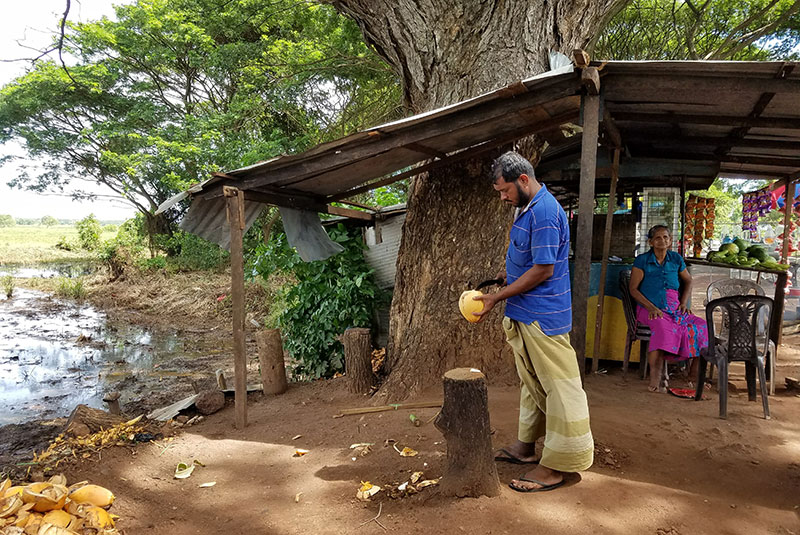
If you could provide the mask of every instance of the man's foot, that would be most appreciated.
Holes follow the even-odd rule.
[[[495,452],[495,461],[506,462],[514,464],[533,464],[538,463],[538,458],[535,454],[535,443],[526,443],[518,440],[512,444]]]
[[[531,471],[510,482],[509,487],[518,492],[542,492],[556,489],[565,483],[563,473],[539,465]]]

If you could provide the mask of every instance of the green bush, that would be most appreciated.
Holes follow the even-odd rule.
[[[87,292],[83,282],[83,278],[75,278],[73,279],[65,277],[60,277],[58,280],[58,284],[56,290],[56,294],[61,297],[70,298],[78,300],[83,300],[86,296]]]
[[[55,244],[55,248],[67,251],[74,251],[79,248],[77,244],[68,240],[66,236],[61,236]]]
[[[152,258],[148,258],[140,260],[139,265],[141,269],[148,270],[154,270],[165,269],[167,266],[167,261],[166,257],[162,256],[157,256]]]
[[[14,218],[10,215],[6,214],[0,214],[0,227],[8,227],[15,226],[16,222]]]
[[[79,243],[82,248],[87,250],[92,251],[98,248],[100,244],[100,236],[102,232],[102,229],[100,224],[93,214],[91,214],[76,223],[76,228],[78,229],[79,239]]]
[[[375,285],[372,271],[363,257],[363,244],[359,230],[349,233],[342,224],[328,231],[331,238],[343,246],[346,250],[324,261],[303,262],[287,242],[285,234],[276,232],[268,244],[257,247],[252,269],[265,279],[275,272],[292,273],[297,282],[282,289],[277,306],[281,307],[273,326],[281,327],[286,342],[285,347],[294,361],[292,372],[302,378],[315,378],[328,377],[343,370],[343,348],[337,337],[350,327],[370,327],[374,309],[389,296]]]
[[[117,232],[118,230],[118,226],[114,224],[108,224],[102,227],[103,232]]]
[[[163,242],[160,247],[168,253],[168,262],[171,268],[182,271],[205,270],[219,269],[227,264],[229,253],[215,244],[195,235],[181,231],[177,231]]]
[[[10,299],[13,294],[15,284],[14,283],[14,277],[11,275],[4,275],[0,280],[2,286],[7,298]]]
[[[43,216],[40,221],[41,225],[49,227],[53,226],[58,225],[58,220],[52,216],[46,215],[48,216]]]

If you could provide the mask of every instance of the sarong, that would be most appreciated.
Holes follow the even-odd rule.
[[[643,307],[637,305],[637,321],[651,328],[651,337],[649,343],[649,351],[664,350],[666,359],[672,361],[681,361],[700,356],[700,350],[708,346],[708,334],[706,321],[699,317],[678,310],[679,304],[679,296],[677,291],[669,289],[666,292],[666,310],[661,318],[649,319],[648,311]]]
[[[542,332],[537,321],[529,325],[505,317],[502,323],[507,339],[513,350],[517,369],[521,382],[520,410],[518,436],[520,441],[531,443],[544,436],[544,446],[539,464],[551,469],[566,472],[576,472],[588,469],[593,463],[594,445],[590,427],[588,404],[582,385],[575,352],[571,345],[567,334],[548,336]]]

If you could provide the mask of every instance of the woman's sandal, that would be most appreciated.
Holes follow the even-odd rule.
[[[662,386],[660,387],[648,386],[648,391],[654,393],[666,393],[667,389],[666,388]]]

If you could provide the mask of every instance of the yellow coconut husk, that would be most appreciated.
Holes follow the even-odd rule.
[[[70,493],[76,490],[89,484],[88,480],[84,480],[73,484],[68,487]]]
[[[53,484],[58,485],[66,486],[67,484],[67,477],[62,474],[58,474],[53,476],[47,481]]]
[[[67,498],[68,492],[67,488],[62,485],[58,485],[47,482],[34,483],[25,487],[23,491],[22,498],[25,503],[34,503],[33,510],[39,512],[46,512],[51,510],[63,508]]]
[[[99,530],[103,530],[111,528],[114,528],[114,521],[106,510],[97,506],[91,506],[85,510],[85,522],[88,526]]]
[[[102,487],[97,485],[89,484],[72,491],[69,495],[70,500],[79,503],[87,503],[99,507],[108,508],[113,502],[115,497],[111,491]]]
[[[42,523],[39,530],[36,535],[79,535],[74,531],[63,527],[57,526],[52,524]]]
[[[3,494],[3,498],[16,494],[21,496],[23,492],[24,486],[10,486]]]
[[[10,478],[6,478],[1,484],[0,482],[0,495],[5,495],[5,493],[12,485]]]
[[[3,499],[0,503],[0,518],[7,518],[11,516],[16,514],[19,509],[24,505],[24,503],[20,495],[14,494]]]
[[[36,513],[31,513],[27,518],[24,526],[24,530],[26,534],[31,535],[37,535],[42,522],[43,515]]]
[[[54,525],[60,527],[68,527],[69,525],[75,517],[63,510],[52,510],[45,514],[43,518],[42,522]]]
[[[24,535],[24,529],[20,527],[12,526],[11,526],[4,528],[3,535]]]
[[[63,510],[72,515],[76,517],[82,518],[85,513],[85,509],[87,506],[78,503],[68,499],[65,504]]]

